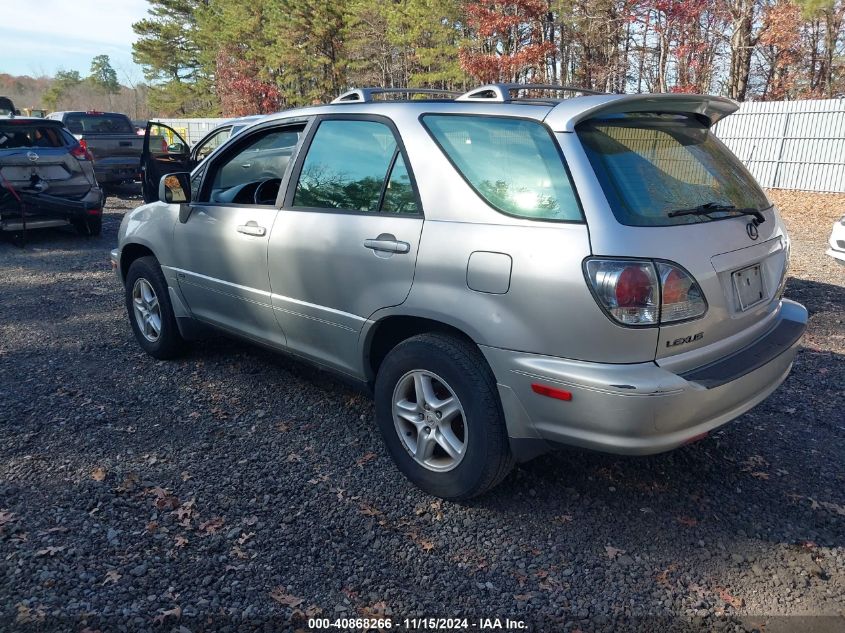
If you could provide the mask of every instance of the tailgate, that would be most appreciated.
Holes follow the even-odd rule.
[[[140,160],[143,144],[143,138],[133,134],[120,135],[102,134],[86,134],[81,137],[86,143],[96,162],[112,162],[129,163],[134,160]]]
[[[60,148],[32,148],[0,151],[0,174],[14,189],[74,196],[84,194],[91,188],[93,181],[83,170],[78,160],[71,155],[67,147]]]

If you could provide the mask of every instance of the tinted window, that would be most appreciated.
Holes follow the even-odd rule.
[[[577,132],[617,219],[624,224],[639,226],[697,223],[734,215],[729,211],[705,216],[692,215],[668,218],[669,211],[710,203],[762,210],[769,206],[765,194],[732,153],[699,121],[682,115],[655,115],[622,116],[612,119],[589,121],[578,126]]]
[[[509,214],[535,219],[581,221],[580,209],[559,150],[549,131],[539,122],[512,118],[441,115],[426,115],[423,120],[426,127],[459,171],[476,191],[495,208]]]
[[[61,127],[57,125],[38,125],[0,124],[0,149],[35,148],[63,147],[69,145],[67,138],[63,135]]]
[[[73,113],[66,116],[64,122],[67,127],[75,134],[87,134],[110,133],[130,134],[134,133],[134,129],[129,119],[123,115],[113,114],[103,114]]]
[[[227,155],[211,167],[208,176],[212,184],[201,195],[200,201],[247,204],[254,203],[253,195],[259,186],[266,181],[272,181],[276,192],[304,128],[303,124],[269,129],[252,134]],[[271,204],[270,199],[274,197],[270,188],[264,186],[262,192],[263,204]]]
[[[202,160],[210,154],[226,140],[227,140],[233,131],[232,128],[227,128],[217,132],[196,148],[196,160]]]
[[[391,130],[384,124],[372,121],[328,120],[320,124],[305,158],[293,202],[293,207],[305,207],[367,211],[377,211],[386,175],[397,149],[396,141]]]
[[[416,199],[411,181],[402,154],[398,153],[385,189],[382,207],[382,212],[405,213],[414,213],[418,211]]]

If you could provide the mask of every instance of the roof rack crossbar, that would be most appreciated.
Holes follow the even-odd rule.
[[[481,86],[473,89],[457,97],[455,101],[508,102],[518,100],[511,97],[511,92],[517,92],[523,90],[539,90],[563,92],[574,92],[586,95],[599,95],[607,93],[575,86],[555,84],[530,84],[508,83],[496,83]]]
[[[372,102],[375,95],[386,94],[393,94],[414,95],[418,94],[429,95],[438,95],[452,97],[458,97],[462,93],[455,91],[424,88],[391,88],[370,87],[366,88],[356,88],[348,91],[342,94],[331,102],[332,104]]]

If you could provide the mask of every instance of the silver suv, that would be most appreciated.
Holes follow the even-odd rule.
[[[746,169],[712,134],[709,127],[738,108],[731,100],[706,95],[598,95],[570,87],[495,84],[460,95],[428,94],[396,101],[393,89],[352,90],[330,104],[269,115],[229,140],[190,173],[162,173],[158,200],[125,215],[112,261],[125,288],[128,317],[140,345],[155,358],[171,358],[206,325],[305,359],[372,387],[377,421],[387,449],[401,471],[422,489],[444,498],[468,498],[494,487],[514,465],[563,443],[631,455],[666,451],[698,439],[764,400],[786,378],[808,317],[803,306],[782,298],[790,244],[778,213]],[[173,170],[174,161],[163,160],[145,169]],[[553,91],[569,98],[547,99]]]

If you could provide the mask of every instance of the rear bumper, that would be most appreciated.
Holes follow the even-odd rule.
[[[96,178],[99,183],[103,183],[118,182],[138,179],[140,175],[140,158],[136,159],[117,161],[102,160],[94,162],[94,171]]]
[[[18,231],[24,228],[37,228],[49,226],[55,226],[77,219],[101,214],[103,206],[103,196],[100,188],[92,188],[85,196],[79,199],[74,199],[43,193],[37,194],[18,192],[25,209],[25,223],[21,213],[21,204],[13,197],[7,194],[0,203],[0,231]]]
[[[779,386],[789,373],[799,341],[806,327],[807,311],[799,304],[785,300],[775,323],[766,333],[743,349],[715,363],[678,375],[652,362],[623,365],[591,363],[482,347],[497,379],[513,448],[517,458],[529,458],[558,444],[569,444],[608,452],[628,454],[651,454],[673,449],[697,438],[736,418],[763,400]],[[539,384],[569,391],[572,395],[571,401],[558,400],[533,393],[532,384]]]

